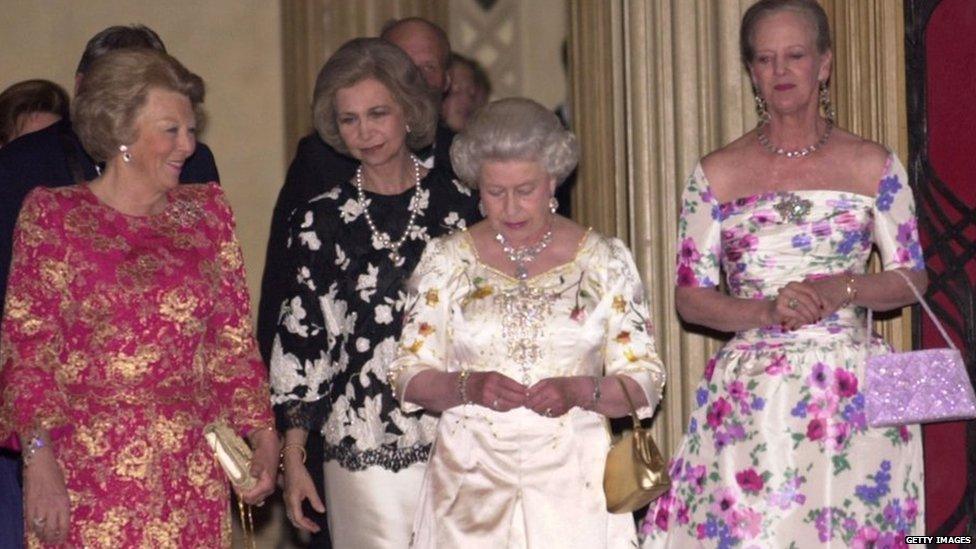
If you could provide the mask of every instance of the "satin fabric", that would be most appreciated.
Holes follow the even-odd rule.
[[[583,237],[574,260],[521,282],[482,263],[467,231],[431,241],[411,280],[411,297],[398,357],[390,367],[390,380],[398,394],[404,394],[411,378],[425,369],[497,371],[530,387],[542,379],[565,376],[627,376],[638,383],[650,404],[637,411],[648,417],[660,399],[665,374],[654,344],[653,331],[642,284],[630,253],[621,241],[590,232]],[[619,548],[636,546],[635,524],[630,514],[610,515],[606,509],[602,478],[609,439],[603,416],[576,407],[562,417],[549,418],[523,407],[504,413],[471,404],[444,411],[441,417],[416,520],[413,548]],[[406,411],[418,408],[410,401],[400,401]]]
[[[372,466],[360,471],[349,471],[333,460],[324,463],[326,505],[329,528],[333,549],[402,549],[410,545],[411,527],[424,475],[425,464],[416,463],[395,473],[378,466]]]
[[[633,547],[637,541],[635,524],[630,514],[610,515],[607,511],[602,485],[603,467],[610,440],[605,420],[598,414],[575,408],[561,418],[547,418],[523,408],[501,413],[476,405],[463,405],[444,412],[422,492],[412,548],[560,548]]]

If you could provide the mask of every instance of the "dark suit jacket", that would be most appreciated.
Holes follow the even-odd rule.
[[[68,120],[64,119],[49,127],[23,136],[10,142],[0,150],[0,304],[4,299],[11,258],[14,226],[24,198],[35,187],[60,187],[94,179],[97,175],[95,163],[82,147]],[[180,176],[181,183],[192,183],[220,181],[212,152],[204,143],[198,143],[195,153],[187,159]]]

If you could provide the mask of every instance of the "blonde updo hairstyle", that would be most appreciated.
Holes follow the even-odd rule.
[[[380,38],[357,38],[347,42],[329,58],[318,74],[313,97],[312,113],[314,126],[322,139],[337,151],[348,154],[348,150],[339,133],[335,101],[338,90],[349,87],[369,78],[375,79],[386,87],[404,111],[405,124],[411,129],[406,136],[406,146],[415,152],[433,143],[438,115],[438,105],[436,93],[429,88],[420,70],[400,48]]]
[[[203,80],[170,55],[154,49],[121,49],[108,52],[94,61],[84,74],[72,107],[72,124],[85,150],[98,162],[104,162],[119,154],[119,145],[134,143],[138,138],[135,121],[144,105],[151,90],[158,89],[179,93],[187,97],[200,121],[199,105],[203,102],[205,88]]]
[[[466,185],[475,189],[482,165],[485,161],[523,160],[539,162],[545,171],[556,180],[557,185],[562,183],[576,166],[579,154],[577,140],[573,133],[565,129],[555,114],[535,101],[524,98],[506,98],[489,103],[477,111],[469,120],[463,131],[456,136],[450,151],[454,171]]]

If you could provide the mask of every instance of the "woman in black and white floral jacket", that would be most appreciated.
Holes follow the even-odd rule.
[[[288,263],[279,267],[294,272],[292,288],[282,306],[271,358],[272,393],[279,426],[286,434],[283,457],[288,518],[298,527],[315,532],[317,526],[302,513],[301,502],[306,499],[321,512],[323,506],[303,462],[305,438],[311,429],[321,429],[325,440],[325,492],[330,532],[335,547],[379,548],[408,546],[413,515],[437,420],[430,416],[400,411],[385,378],[389,364],[394,359],[403,316],[404,285],[429,240],[477,220],[477,199],[442,167],[427,171],[411,153],[431,143],[436,128],[436,103],[419,70],[399,48],[379,39],[355,39],[345,44],[327,62],[317,78],[313,112],[316,129],[328,144],[360,161],[356,177],[315,198],[293,214],[288,244]]]

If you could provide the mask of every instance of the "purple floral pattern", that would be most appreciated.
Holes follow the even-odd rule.
[[[924,531],[924,507],[920,437],[917,427],[869,428],[865,419],[863,389],[864,311],[849,306],[815,324],[789,333],[772,326],[737,333],[706,365],[704,376],[694,395],[696,406],[679,450],[671,461],[672,490],[652,505],[641,527],[644,547],[894,547],[903,545],[904,535]],[[679,224],[677,286],[714,288],[724,275],[731,296],[764,300],[788,282],[843,272],[863,273],[873,246],[878,248],[885,268],[924,269],[912,198],[903,166],[891,155],[875,197],[832,190],[801,190],[788,193],[763,193],[718,204],[699,165],[686,186]],[[811,202],[802,218],[785,219],[777,205],[790,196]],[[870,344],[875,354],[889,349],[882,340],[873,337]]]

